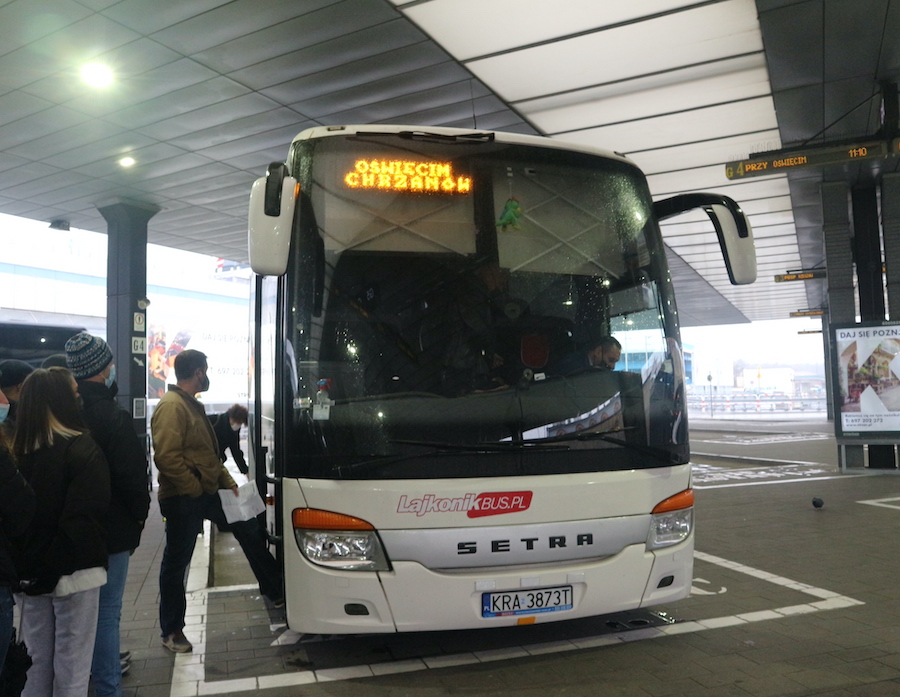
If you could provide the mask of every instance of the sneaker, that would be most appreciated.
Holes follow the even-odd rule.
[[[121,673],[122,676],[126,675],[130,669],[131,665],[130,661],[123,660],[120,661]]]
[[[121,652],[120,653],[119,655],[120,661],[125,661],[130,662],[132,657],[132,652],[129,650]]]
[[[170,634],[162,639],[162,645],[174,653],[184,653],[192,651],[192,645],[181,631]]]

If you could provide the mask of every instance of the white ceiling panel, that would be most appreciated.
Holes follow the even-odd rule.
[[[777,130],[777,124],[771,95],[751,99],[623,122],[612,125],[583,129],[560,137],[565,140],[583,143],[597,143],[610,150],[631,154],[683,144],[694,144],[702,141],[713,143],[727,137],[739,136],[762,129]],[[715,161],[722,161],[718,154]]]
[[[557,37],[583,33],[630,22],[640,18],[695,4],[684,0],[643,0],[639,3],[629,3],[618,0],[568,0],[554,4],[549,12],[546,0],[433,0],[423,4],[412,5],[404,12],[421,26],[435,27],[432,37],[454,55],[463,60],[551,40]],[[390,0],[397,6],[408,5],[408,0]],[[465,18],[465,31],[461,31],[461,18]],[[478,22],[468,21],[477,16]]]
[[[631,78],[683,66],[706,62],[762,50],[762,42],[756,17],[754,0],[728,0],[669,15],[483,59],[466,62],[467,67],[508,101],[518,101]],[[456,31],[468,31],[469,21],[454,22]]]
[[[728,137],[688,144],[677,144],[670,147],[640,152],[624,153],[641,167],[645,173],[651,174],[663,172],[670,172],[713,165],[715,164],[719,172],[719,184],[726,183],[724,163],[732,159],[733,153],[738,152],[759,137],[778,137],[777,129],[758,133]]]
[[[785,191],[784,195],[778,196],[777,195],[765,198],[749,198],[745,197],[741,198],[741,204],[742,208],[747,215],[751,216],[780,211],[792,211],[791,201],[789,192]]]
[[[515,105],[547,134],[561,135],[568,131],[631,121],[664,114],[672,114],[712,105],[745,100],[770,95],[771,91],[762,54],[753,54],[739,59],[742,63],[754,63],[752,67],[733,73],[735,61],[720,61],[686,69],[673,74],[659,75],[566,94],[552,98],[522,102]],[[650,88],[647,83],[667,79],[665,86]],[[705,75],[715,71],[711,77]],[[694,77],[699,73],[705,76]]]
[[[757,239],[781,237],[788,238],[794,237],[794,230],[793,225],[775,225],[771,226],[757,226],[754,230],[754,238]]]
[[[793,223],[793,210],[778,211],[751,216],[751,222],[755,228],[759,228],[775,226],[785,226]]]
[[[655,199],[661,199],[688,192],[697,192],[720,188],[724,179],[724,166],[720,165],[677,170],[667,172],[647,173],[647,178],[650,189]]]

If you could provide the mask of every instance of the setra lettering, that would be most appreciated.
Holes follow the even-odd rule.
[[[514,542],[510,539],[490,540],[490,552],[493,554],[513,551]],[[567,548],[567,536],[563,535],[549,536],[541,547],[551,549],[558,549]],[[457,549],[457,555],[470,554],[477,554],[479,544],[475,541],[458,542]],[[575,547],[593,546],[594,542],[593,533],[582,533],[575,536]],[[518,542],[523,543],[525,551],[535,551],[542,538],[536,537],[529,538],[521,538]],[[515,546],[520,549],[519,545]]]

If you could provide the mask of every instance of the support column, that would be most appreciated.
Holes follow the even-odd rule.
[[[107,340],[113,353],[117,369],[118,403],[132,415],[135,431],[142,438],[146,436],[147,358],[146,345],[146,276],[147,222],[161,209],[151,205],[123,201],[97,208],[107,222],[108,250],[107,281]]]
[[[900,320],[900,174],[892,173],[883,176],[882,181],[881,211],[882,215],[882,231],[885,261],[888,307],[888,317],[893,321]]]
[[[828,274],[828,324],[822,327],[829,337],[831,333],[830,325],[837,323],[853,323],[856,317],[851,227],[849,213],[850,207],[848,186],[842,182],[822,183],[823,228]],[[863,468],[865,464],[865,451],[862,445],[842,445],[838,447],[841,468]],[[831,384],[832,394],[840,394],[839,386]],[[829,363],[825,365],[829,373],[829,385],[832,380]],[[835,420],[840,419],[840,413],[835,413]]]
[[[859,297],[860,313],[862,321],[883,321],[885,317],[884,290],[881,249],[881,240],[876,189],[874,185],[863,187],[853,187],[852,192],[853,226],[853,244],[855,255]]]
[[[861,321],[885,321],[885,312],[883,272],[883,263],[881,251],[881,232],[878,213],[877,191],[874,184],[866,186],[853,188],[852,193],[854,238]],[[896,469],[895,449],[893,445],[877,445],[868,445],[869,465],[870,469]]]
[[[832,364],[831,345],[829,327],[827,318],[823,318],[822,327],[823,353],[826,376],[825,382],[826,392],[826,419],[834,424],[835,419],[841,418],[839,414],[835,414],[834,408],[833,389],[832,381],[830,374]]]

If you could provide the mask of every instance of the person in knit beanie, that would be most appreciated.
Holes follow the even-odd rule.
[[[65,344],[66,362],[69,369],[77,381],[93,377],[105,370],[113,362],[113,354],[107,343],[102,339],[86,332],[82,332],[70,338]]]

